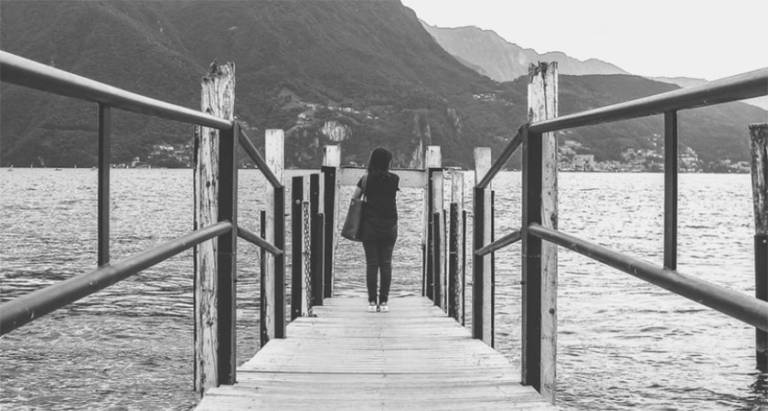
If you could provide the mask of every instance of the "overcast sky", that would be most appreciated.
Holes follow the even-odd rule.
[[[768,66],[768,0],[485,0],[402,0],[403,4],[413,9],[422,20],[441,27],[473,26],[493,30],[507,40],[540,53],[548,51],[561,51],[578,59],[597,58],[615,64],[631,73],[646,76],[681,76],[703,78],[710,80]]]

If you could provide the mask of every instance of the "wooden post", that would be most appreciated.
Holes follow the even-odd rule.
[[[341,154],[339,145],[324,146],[324,152],[321,169],[323,174],[323,200],[324,206],[323,210],[325,219],[324,223],[325,227],[324,242],[325,245],[324,254],[323,290],[325,299],[333,296],[335,253],[338,241],[336,221],[338,221],[338,215],[339,211],[338,202],[338,190],[340,182],[338,178],[338,170],[340,166],[340,160]]]
[[[492,260],[490,255],[479,257],[473,253],[473,289],[472,318],[473,337],[482,340],[490,346],[494,346],[494,306],[492,302],[494,291],[494,280],[492,274]],[[474,187],[474,238],[473,247],[475,251],[492,241],[492,219],[493,211],[491,203],[492,183],[486,189]],[[475,183],[479,182],[486,175],[492,164],[491,149],[486,147],[479,147],[474,149],[475,175]]]
[[[234,283],[236,230],[214,239],[201,243],[194,248],[194,280],[195,356],[194,370],[195,390],[201,394],[209,387],[234,383],[235,371]],[[194,230],[211,225],[223,219],[229,219],[236,225],[236,191],[235,130],[223,131],[204,127],[196,127],[194,139],[195,148],[194,191]],[[201,110],[229,120],[234,119],[234,64],[229,63],[222,65],[211,65],[211,71],[202,79]]]
[[[755,217],[755,229],[756,233],[754,238],[755,250],[755,292],[758,299],[768,302],[768,123],[750,125],[751,147],[751,169],[754,211]],[[757,368],[762,372],[768,372],[768,333],[756,328],[756,356]]]
[[[435,213],[442,215],[443,205],[443,188],[441,146],[427,146],[425,157],[425,166],[427,174],[427,186],[425,192],[426,199],[425,204],[425,227],[432,226],[431,234],[427,231],[427,267],[425,289],[426,293],[435,305],[442,307],[442,292],[444,280],[441,275],[442,260],[441,243],[440,238],[443,234],[442,223],[442,217],[434,218]]]
[[[466,228],[467,226],[468,210],[463,210],[461,218],[461,274],[461,322],[462,326],[466,326],[466,297],[465,293],[466,289],[466,250],[467,238],[466,236],[467,232]]]
[[[291,321],[302,315],[302,294],[304,275],[303,246],[304,242],[303,229],[303,214],[304,188],[304,180],[303,176],[295,176],[292,178],[291,221],[292,254],[291,303]]]
[[[274,256],[268,253],[265,260],[266,322],[268,341],[274,338],[285,338],[285,274],[284,255]],[[282,185],[271,190],[267,189],[265,196],[265,204],[268,208],[266,224],[267,240],[280,249],[285,249],[285,222],[284,218],[285,208],[285,189]],[[282,129],[266,129],[265,134],[265,161],[280,182],[284,182],[284,134]]]
[[[557,229],[557,142],[553,133],[533,134],[525,130],[523,149],[523,216],[522,220],[523,288],[522,354],[521,358],[522,384],[534,386],[548,401],[554,402],[556,367],[557,314],[556,309],[557,285],[557,246],[540,240],[528,232],[528,226],[534,222],[548,228]],[[529,72],[528,99],[529,121],[534,122],[557,117],[558,82],[557,63],[531,65]]]
[[[323,277],[324,269],[324,257],[323,208],[323,204],[321,197],[321,174],[317,173],[310,174],[310,195],[311,213],[311,276],[312,306],[318,306],[323,305],[324,289]]]

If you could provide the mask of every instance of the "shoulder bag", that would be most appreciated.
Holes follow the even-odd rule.
[[[342,237],[354,241],[360,242],[362,240],[360,235],[361,231],[364,209],[367,198],[367,175],[363,177],[362,185],[363,184],[362,194],[359,199],[352,198],[349,207],[348,211],[341,233]]]

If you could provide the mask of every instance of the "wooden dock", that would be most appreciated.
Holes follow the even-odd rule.
[[[312,307],[317,317],[300,317],[288,325],[286,339],[273,339],[252,358],[237,369],[237,384],[207,389],[197,410],[278,409],[513,409],[556,409],[531,387],[519,385],[520,374],[504,356],[478,339],[473,339],[467,330],[424,297],[393,298],[390,313],[367,313],[364,298],[326,298],[324,306]]]

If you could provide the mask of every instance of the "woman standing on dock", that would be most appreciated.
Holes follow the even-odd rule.
[[[357,188],[353,195],[357,200],[365,193],[366,200],[361,227],[361,237],[365,253],[366,263],[366,280],[369,304],[368,311],[373,312],[379,311],[388,312],[388,296],[391,282],[392,270],[392,256],[397,234],[397,221],[396,192],[398,191],[399,177],[389,171],[392,155],[389,151],[383,148],[376,148],[370,155],[367,174],[358,181]],[[377,286],[379,271],[381,278],[381,284],[377,300]]]

